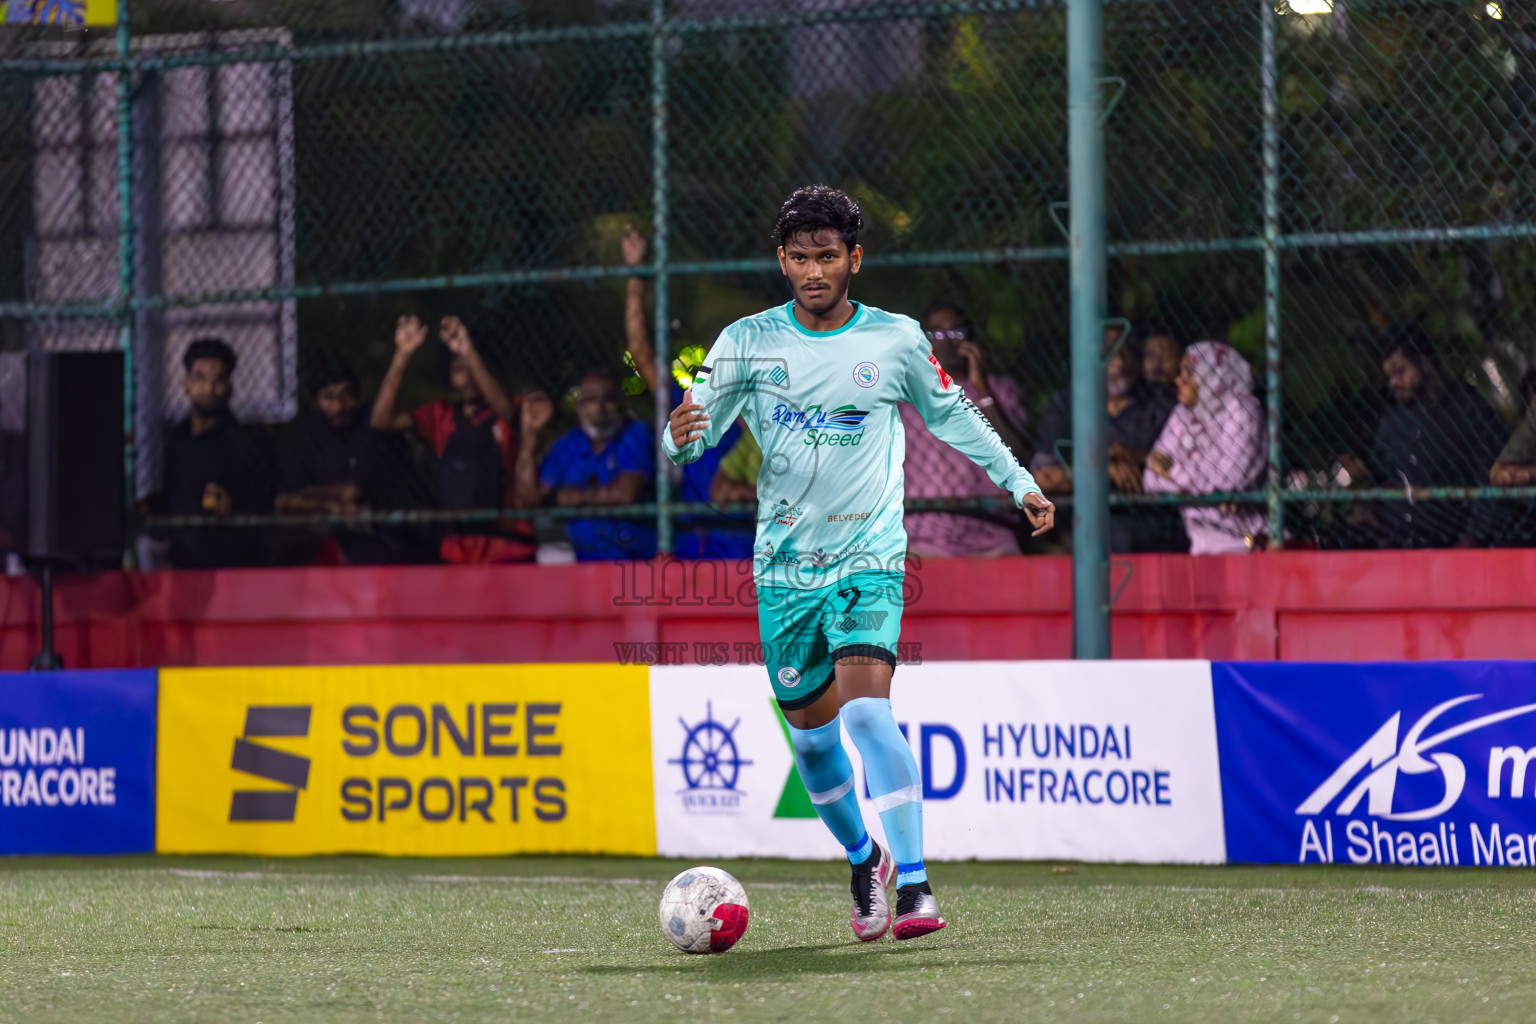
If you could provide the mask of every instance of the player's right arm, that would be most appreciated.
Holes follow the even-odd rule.
[[[696,461],[706,449],[718,444],[745,406],[750,389],[739,380],[735,380],[738,361],[735,357],[735,344],[729,328],[717,340],[699,370],[694,386],[684,393],[683,403],[673,411],[669,419],[669,427],[663,438],[663,449],[674,464],[683,465]]]

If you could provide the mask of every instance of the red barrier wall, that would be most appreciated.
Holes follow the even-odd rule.
[[[685,563],[672,563],[654,587],[645,568],[628,577],[615,565],[462,567],[319,568],[105,575],[64,579],[57,595],[59,647],[70,667],[186,665],[601,661],[616,658],[616,642],[683,642],[691,661],[695,641],[755,642],[755,610],[745,576],[709,581],[717,566],[706,563],[692,592],[681,583]],[[1292,552],[1230,557],[1136,556],[1115,562],[1114,583],[1132,573],[1116,605],[1112,637],[1116,657],[1329,660],[1536,657],[1536,550],[1457,550],[1414,552]],[[1071,653],[1070,561],[1044,557],[985,560],[935,560],[910,571],[903,639],[919,642],[926,660],[1065,658]],[[38,645],[38,597],[30,579],[0,579],[0,670],[22,670]]]

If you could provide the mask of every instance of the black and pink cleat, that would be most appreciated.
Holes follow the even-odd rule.
[[[896,864],[880,844],[875,844],[873,851],[866,861],[853,867],[851,889],[854,901],[851,917],[852,930],[860,941],[869,942],[878,940],[886,934],[891,924],[891,911],[887,891],[896,876]]]
[[[901,941],[917,938],[946,927],[947,922],[940,916],[936,902],[927,881],[902,886],[898,889],[897,912],[893,930],[895,939]]]

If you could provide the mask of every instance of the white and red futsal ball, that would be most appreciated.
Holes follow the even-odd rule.
[[[739,940],[747,928],[749,912],[745,890],[741,883],[726,871],[715,867],[701,866],[688,869],[674,878],[665,889],[660,903],[659,920],[662,931],[668,940],[685,952],[705,954],[726,952]]]

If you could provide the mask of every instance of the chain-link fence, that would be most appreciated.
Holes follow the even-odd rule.
[[[646,380],[657,322],[680,372],[726,323],[787,298],[771,255],[770,222],[787,191],[815,180],[845,188],[862,203],[868,260],[854,297],[926,320],[946,364],[971,386],[1022,459],[1069,500],[1066,88],[1065,5],[1059,0],[887,3],[858,0],[340,0],[318,3],[129,0],[125,30],[42,26],[33,0],[10,0],[0,32],[0,347],[130,348],[133,476],[144,558],[181,564],[522,559],[570,540],[581,557],[675,539],[679,552],[741,554],[755,519],[736,458],[678,475],[654,458],[654,374]],[[1536,543],[1536,370],[1527,314],[1536,311],[1535,31],[1524,7],[1481,0],[1110,1],[1104,39],[1110,314],[1130,322],[1130,343],[1111,367],[1112,547],[1124,550],[1243,550],[1281,529],[1290,545],[1394,547]],[[1005,501],[919,437],[908,464],[914,549],[991,554],[1022,543]],[[576,444],[615,388],[636,425],[609,450],[642,450],[641,483],[623,487]],[[553,397],[551,422],[535,414],[534,391]]]

